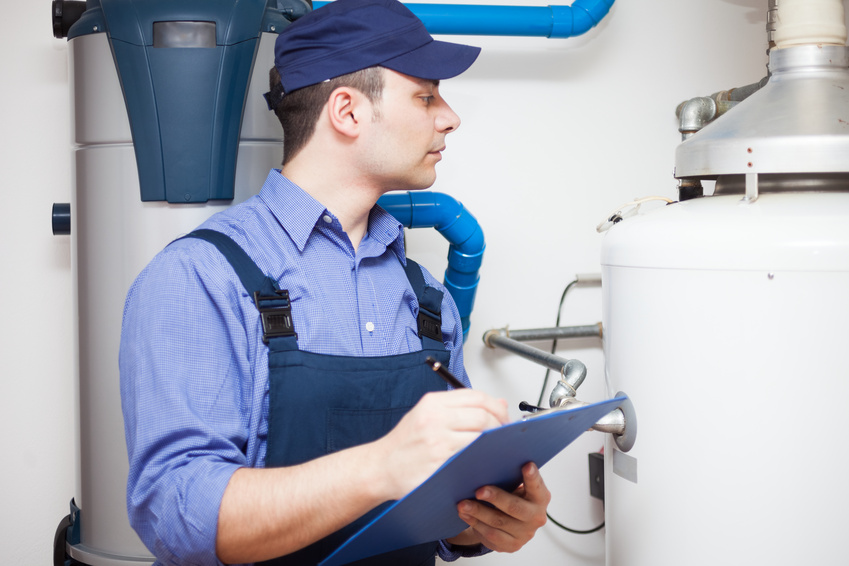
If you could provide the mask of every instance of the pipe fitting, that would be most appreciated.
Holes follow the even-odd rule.
[[[708,123],[716,117],[717,111],[717,105],[715,99],[708,97],[697,97],[687,101],[678,107],[679,125],[679,131],[682,135],[682,140],[686,140],[701,129]]]
[[[617,408],[605,415],[589,428],[593,430],[600,432],[613,434],[615,436],[621,436],[626,434],[626,417],[623,409]],[[554,410],[571,410],[586,406],[591,404],[571,397],[568,397],[561,400],[557,406],[553,406],[549,411]]]
[[[703,128],[709,123],[721,117],[741,102],[762,88],[769,80],[769,74],[758,82],[743,86],[720,91],[715,93],[710,96],[698,97],[680,103],[676,109],[676,116],[679,120],[679,131],[682,135],[682,142],[687,139]]]
[[[587,368],[580,360],[570,359],[561,368],[561,378],[551,392],[549,399],[549,407],[555,407],[562,406],[567,399],[576,397],[577,390],[583,382],[587,374]]]
[[[590,428],[595,431],[612,434],[614,441],[621,452],[628,452],[633,448],[637,434],[637,422],[636,413],[631,399],[623,392],[619,391],[614,397],[625,397],[620,407],[610,412],[601,418]],[[576,398],[566,397],[561,400],[559,405],[543,412],[559,410],[568,410],[585,406],[589,404]]]
[[[552,390],[549,399],[549,406],[552,408],[563,407],[569,404],[576,396],[576,390],[564,380],[559,380],[558,382]]]
[[[492,339],[494,337],[508,337],[509,335],[508,329],[506,327],[502,329],[491,329],[484,333],[482,338],[484,343],[488,348],[494,349],[497,347],[493,344]]]
[[[583,382],[587,374],[587,368],[581,361],[574,359],[569,359],[561,369],[562,380],[574,390],[577,390]]]
[[[626,431],[626,421],[625,416],[622,410],[617,408],[604,416],[595,423],[591,428],[596,431],[608,433],[619,436],[624,435]]]

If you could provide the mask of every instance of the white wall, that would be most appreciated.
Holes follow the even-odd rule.
[[[757,81],[765,74],[765,0],[713,0],[697,2],[674,0],[618,1],[604,22],[585,36],[569,40],[534,38],[452,38],[485,47],[477,64],[462,77],[444,83],[443,93],[464,121],[460,131],[450,136],[435,190],[453,194],[471,210],[486,231],[487,247],[466,355],[467,366],[478,387],[507,399],[513,407],[521,400],[536,401],[544,372],[541,367],[481,344],[483,331],[508,325],[515,329],[553,326],[561,291],[576,273],[598,272],[601,238],[594,227],[622,203],[646,194],[676,197],[673,155],[679,139],[673,110],[683,99]],[[66,42],[51,37],[49,1],[7,5],[0,23],[0,106],[3,118],[0,142],[0,181],[6,205],[0,229],[0,422],[6,435],[0,478],[4,511],[0,516],[0,540],[4,541],[4,563],[48,565],[55,526],[65,514],[75,486],[75,387],[73,381],[71,281],[68,237],[53,237],[50,227],[50,204],[70,201],[70,146]],[[587,433],[542,470],[553,495],[551,515],[570,526],[587,529],[603,521],[603,506],[588,495],[587,454],[602,447],[600,433]],[[539,564],[600,566],[604,561],[603,531],[589,536],[571,535],[549,524],[519,555],[491,555],[475,562],[481,565],[533,561]],[[588,401],[603,399],[603,358],[596,341],[561,344],[559,355],[583,360],[590,374],[579,396]],[[438,274],[444,270],[447,245],[435,231],[413,231],[409,236],[410,253]],[[577,288],[566,302],[562,324],[585,324],[600,321],[600,291]],[[518,1],[463,1],[467,3],[522,4]]]

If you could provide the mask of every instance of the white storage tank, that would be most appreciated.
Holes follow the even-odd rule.
[[[81,511],[75,518],[80,524],[69,538],[69,556],[80,563],[95,566],[117,566],[123,564],[152,564],[153,558],[129,525],[126,509],[127,454],[122,421],[118,373],[118,353],[124,300],[132,281],[157,252],[174,239],[192,230],[211,215],[249,197],[260,187],[270,169],[279,165],[282,155],[282,130],[261,96],[268,88],[268,70],[273,64],[274,33],[261,33],[256,58],[257,72],[251,74],[239,141],[233,199],[186,204],[140,200],[139,173],[128,114],[109,41],[105,33],[90,33],[69,40],[73,111],[74,181],[71,208],[71,253],[75,287],[78,392],[80,407],[79,479],[73,502]]]
[[[604,341],[609,392],[625,391],[634,403],[640,426],[633,450],[623,454],[608,440],[605,467],[607,562],[608,566],[752,565],[836,564],[843,552],[849,485],[845,480],[846,457],[840,443],[849,390],[849,374],[845,360],[849,336],[849,194],[768,194],[747,205],[737,196],[706,197],[677,204],[617,224],[606,236],[603,255]]]
[[[846,47],[815,44],[773,49],[770,55],[771,76],[766,86],[681,144],[676,155],[676,176],[686,181],[717,180],[716,195],[683,201],[620,221],[606,233],[602,252],[604,341],[608,394],[625,391],[633,402],[640,425],[633,448],[624,453],[609,439],[605,448],[607,564],[611,566],[784,565],[844,563],[849,487],[844,470],[849,461],[841,446],[849,387],[846,353],[849,344],[849,59]]]

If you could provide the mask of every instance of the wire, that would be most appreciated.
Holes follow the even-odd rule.
[[[639,198],[624,204],[613,212],[611,215],[597,225],[596,230],[600,233],[607,231],[615,224],[625,219],[638,213],[642,204],[652,201],[663,201],[669,204],[676,202],[665,197],[657,196],[648,196]]]
[[[592,534],[604,528],[605,524],[603,521],[599,526],[589,530],[577,530],[568,527],[559,522],[546,512],[547,518],[554,524],[561,529],[574,534]],[[567,295],[574,286],[580,281],[578,277],[566,286],[561,296],[558,308],[555,327],[559,327],[564,303]],[[543,399],[548,383],[551,369],[546,369],[544,380],[537,405],[542,406]],[[551,353],[555,355],[557,344],[556,337],[552,342]]]
[[[560,299],[556,320],[555,327],[559,327],[564,302],[567,295],[572,288],[580,281],[577,278],[569,283],[565,288]],[[549,380],[550,373],[551,369],[546,369],[544,379],[537,404],[538,406],[542,406],[545,393]],[[551,354],[555,354],[558,341],[556,338],[552,341]]]
[[[565,526],[557,521],[553,518],[547,512],[546,515],[550,521],[562,529],[575,534],[591,534],[596,532],[600,530],[605,527],[605,523],[603,522],[595,528],[588,530],[575,530]]]

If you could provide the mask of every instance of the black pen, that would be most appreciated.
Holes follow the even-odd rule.
[[[466,388],[445,366],[443,366],[440,362],[429,356],[426,359],[426,363],[445,381],[454,388],[457,389]]]

